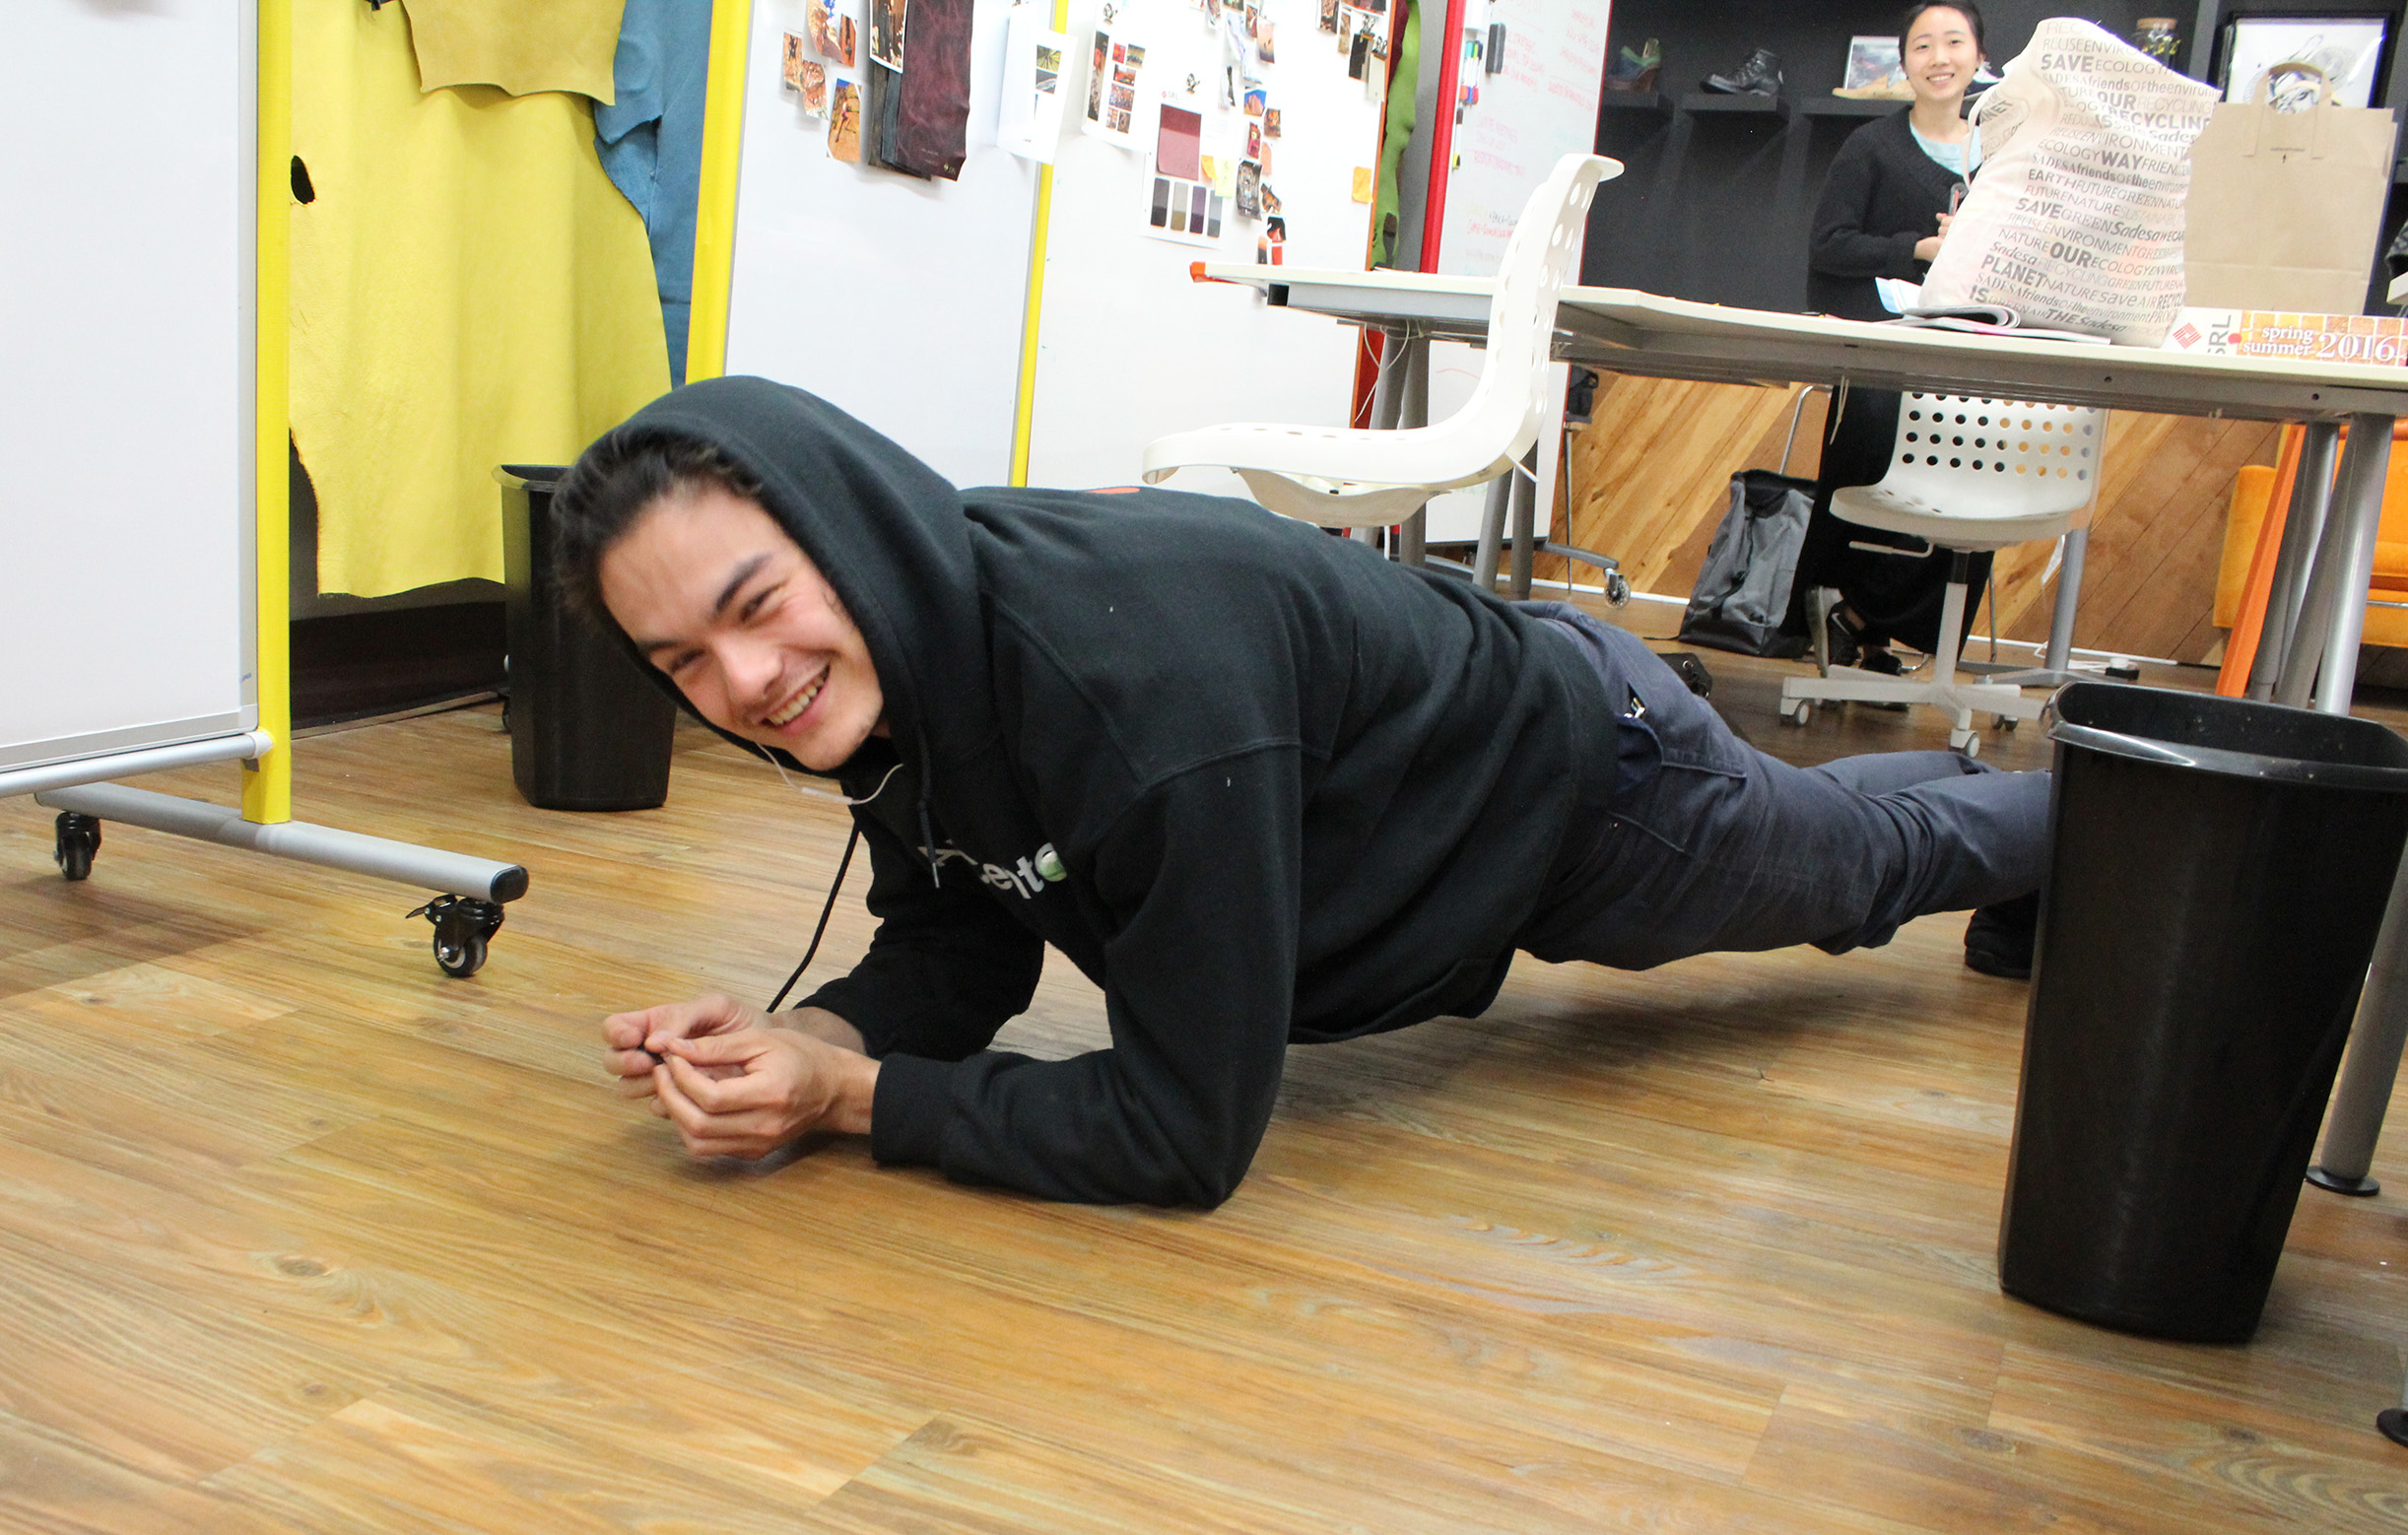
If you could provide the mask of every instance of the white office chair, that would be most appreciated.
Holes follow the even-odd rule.
[[[2107,412],[2097,409],[1913,393],[1904,398],[1892,461],[1879,485],[1837,490],[1830,510],[1847,522],[1912,535],[1955,554],[1930,680],[1913,680],[1837,666],[1821,676],[1786,678],[1782,685],[1782,718],[1806,724],[1815,700],[1895,701],[1936,706],[1953,714],[1949,745],[1970,757],[1977,755],[1979,738],[1971,724],[1975,710],[2005,721],[2039,717],[2044,700],[2028,698],[2013,684],[1962,681],[1956,672],[1970,581],[1969,553],[2056,538],[2089,524],[2097,493]]]
[[[1505,250],[1490,311],[1484,370],[1468,402],[1447,420],[1430,426],[1391,431],[1238,423],[1174,434],[1149,443],[1142,458],[1144,482],[1157,485],[1184,466],[1225,467],[1236,471],[1262,504],[1279,513],[1328,526],[1367,527],[1401,522],[1440,492],[1475,485],[1510,472],[1537,440],[1558,404],[1545,393],[1557,300],[1578,251],[1595,185],[1623,171],[1620,163],[1599,156],[1574,154],[1564,157],[1530,197]]]

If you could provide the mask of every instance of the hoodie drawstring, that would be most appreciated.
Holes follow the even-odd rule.
[[[923,730],[919,734],[919,745],[923,764],[919,778],[917,809],[923,846],[923,854],[927,860],[933,884],[942,889],[941,862],[936,851],[929,806],[930,788],[932,777],[932,756]]]

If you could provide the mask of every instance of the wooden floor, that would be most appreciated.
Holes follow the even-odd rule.
[[[306,819],[525,862],[535,879],[474,980],[437,974],[409,890],[112,827],[88,884],[52,872],[48,813],[0,800],[0,1529],[11,1531],[752,1531],[2355,1530],[2408,1529],[2408,1457],[2370,1427],[2401,1388],[2408,1292],[2408,1102],[2395,1105],[2372,1202],[2305,1193],[2263,1330],[2246,1348],[2178,1347],[2091,1329],[2001,1297],[1993,1260],[2026,991],[1960,967],[1961,918],[1926,919],[1883,951],[1708,959],[1636,975],[1522,961],[1490,1015],[1293,1054],[1277,1117],[1241,1191],[1215,1214],[1061,1207],[873,1168],[860,1144],[833,1142],[766,1170],[689,1166],[662,1125],[608,1097],[593,1052],[599,1014],[718,985],[764,1000],[798,955],[841,840],[838,813],[690,729],[662,811],[610,818],[541,813],[516,799],[496,713],[480,708],[313,738],[299,755]],[[1931,739],[1930,726],[1893,714],[1825,710],[1802,732],[1773,721],[1777,667],[1716,658],[1717,703],[1757,742],[1803,761]],[[1098,994],[1060,964],[1008,1043],[1056,1054],[1102,1042]],[[867,940],[858,903],[842,904],[825,962],[841,967]],[[1986,749],[2011,767],[2041,763],[2047,745],[2033,726]],[[209,799],[233,796],[231,770],[145,780]]]

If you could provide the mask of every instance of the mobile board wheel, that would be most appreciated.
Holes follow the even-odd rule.
[[[1801,699],[1787,701],[1782,705],[1781,716],[1785,722],[1798,726],[1805,726],[1811,720],[1813,707],[1812,701]]]
[[[101,838],[100,819],[70,811],[60,813],[55,820],[54,859],[66,881],[80,882],[89,878]]]
[[[490,938],[502,925],[503,913],[501,904],[478,899],[443,894],[409,913],[408,917],[426,916],[434,926],[433,953],[439,968],[448,975],[463,978],[475,974],[486,962]]]
[[[1980,739],[1978,733],[1971,729],[1961,730],[1952,729],[1949,739],[1951,749],[1957,751],[1969,760],[1976,759],[1979,751]]]
[[[478,972],[487,958],[488,944],[486,937],[467,923],[446,922],[436,927],[433,940],[433,950],[438,967],[448,975],[464,978]]]
[[[1618,571],[1607,573],[1604,584],[1606,599],[1611,606],[1618,608],[1627,606],[1631,598],[1631,588],[1627,577]]]
[[[2004,731],[2011,734],[2015,732],[2020,722],[2019,717],[2012,715],[1996,716],[1999,727]]]

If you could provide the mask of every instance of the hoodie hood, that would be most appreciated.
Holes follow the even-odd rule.
[[[819,567],[861,630],[883,694],[885,718],[897,753],[926,776],[931,763],[986,738],[992,726],[977,584],[967,504],[952,485],[882,434],[816,396],[757,376],[707,379],[676,389],[641,410],[595,444],[597,449],[631,448],[655,435],[672,434],[708,441],[760,479],[763,506]],[[809,771],[788,755],[720,729],[719,734],[759,756]],[[639,657],[644,671],[700,717],[669,677]],[[851,777],[843,768],[828,776]]]

